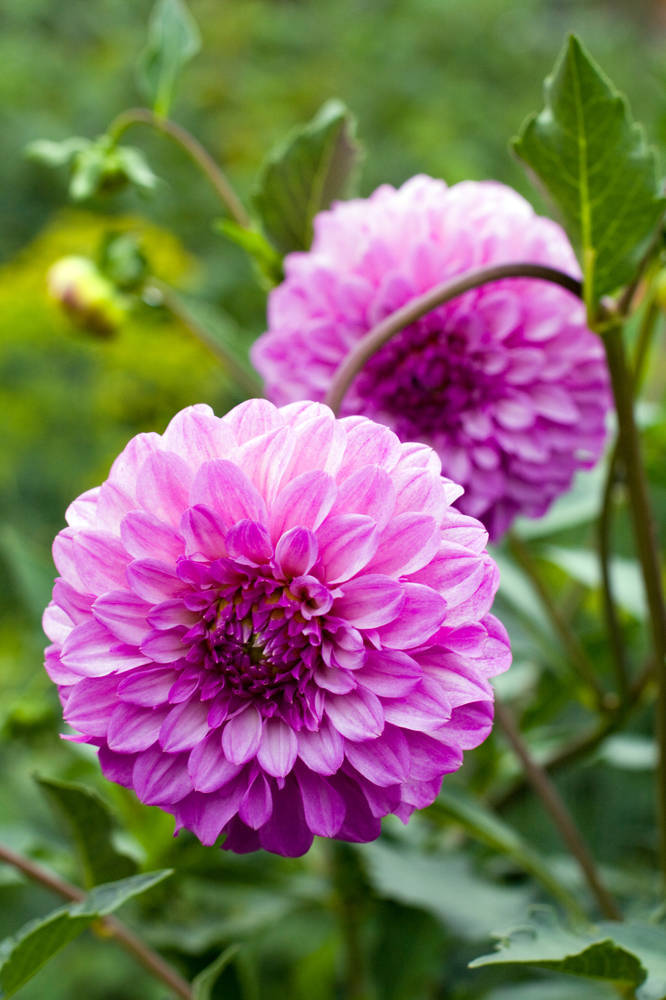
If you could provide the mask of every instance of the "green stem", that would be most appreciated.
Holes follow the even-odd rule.
[[[242,203],[236,194],[226,176],[218,165],[202,144],[184,128],[176,123],[155,113],[147,108],[130,108],[116,117],[109,126],[108,133],[115,143],[127,129],[136,124],[145,124],[166,135],[184,150],[193,162],[199,167],[210,182],[231,216],[242,228],[250,228],[251,221]]]
[[[582,294],[581,283],[558,269],[526,262],[515,262],[472,270],[436,286],[389,315],[362,337],[346,356],[334,375],[324,401],[336,414],[353,380],[370,358],[394,336],[429,312],[468,291],[489,283],[507,278],[525,277],[543,280],[560,285],[581,299]]]
[[[193,317],[176,292],[167,284],[156,278],[151,277],[144,289],[147,293],[156,292],[156,296],[172,315],[182,322],[192,334],[209,348],[224,365],[243,391],[251,397],[261,396],[264,392],[261,383],[235,359],[233,355]]]
[[[330,862],[331,880],[334,888],[344,947],[345,965],[345,1000],[370,1000],[371,994],[362,940],[362,932],[364,924],[364,879],[358,858],[349,844],[333,840],[328,845]]]
[[[610,456],[606,477],[598,526],[598,547],[601,576],[603,605],[606,627],[609,637],[619,695],[622,702],[626,699],[629,684],[626,651],[622,629],[620,624],[613,592],[611,572],[611,527],[613,494],[617,481],[619,448],[616,442]]]
[[[495,715],[509,743],[523,766],[527,779],[545,807],[560,835],[578,864],[582,874],[599,906],[602,913],[611,920],[622,920],[622,914],[614,900],[602,882],[591,854],[557,790],[547,773],[533,758],[526,743],[521,735],[510,711],[497,697],[495,703]]]
[[[659,752],[657,775],[659,853],[663,885],[666,891],[666,612],[664,605],[658,550],[641,450],[641,443],[634,416],[634,380],[627,361],[621,325],[616,323],[604,332],[603,338],[616,408],[619,432],[619,444],[625,465],[627,486],[638,554],[644,582],[648,606],[658,688],[657,719],[657,737]]]
[[[153,976],[163,982],[174,995],[184,1000],[194,1000],[190,986],[179,974],[155,952],[144,943],[118,919],[111,915],[98,919],[105,930]],[[70,901],[80,902],[86,898],[86,894],[80,889],[22,855],[0,843],[0,861],[17,869],[33,881],[42,885],[51,891]]]
[[[583,649],[548,590],[537,568],[535,560],[525,542],[517,534],[509,533],[509,549],[528,577],[562,644],[570,662],[593,693],[598,707],[605,711],[607,695],[601,686],[593,666],[588,659]]]

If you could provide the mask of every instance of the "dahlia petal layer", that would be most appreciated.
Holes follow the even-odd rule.
[[[55,540],[54,555],[60,573],[43,623],[51,640],[45,667],[60,690],[64,717],[81,740],[97,747],[103,774],[134,790],[141,801],[167,810],[206,845],[224,837],[224,847],[241,853],[262,848],[292,857],[307,851],[315,835],[363,842],[378,836],[382,817],[392,811],[403,819],[435,798],[443,775],[461,766],[463,750],[477,746],[491,729],[493,693],[487,679],[509,667],[510,655],[507,633],[489,613],[498,573],[486,551],[483,525],[452,507],[460,489],[441,475],[438,457],[426,446],[401,442],[391,431],[360,416],[338,420],[322,404],[301,402],[278,408],[262,399],[244,403],[220,420],[203,404],[178,413],[163,435],[142,435],[132,440],[113,465],[108,481],[74,501],[67,513],[69,524]]]
[[[440,455],[446,474],[465,488],[458,508],[482,520],[494,540],[500,537],[518,514],[541,517],[555,497],[568,488],[576,468],[592,466],[601,453],[610,398],[603,350],[598,338],[587,329],[583,305],[566,290],[540,280],[515,278],[487,284],[434,310],[398,334],[368,361],[346,394],[341,412],[362,414],[391,426],[402,440],[426,441]],[[550,265],[576,277],[580,270],[563,230],[550,220],[536,216],[526,201],[511,189],[494,182],[463,182],[449,188],[440,180],[417,175],[397,190],[384,184],[367,199],[339,203],[316,217],[311,250],[286,256],[284,282],[269,295],[268,330],[253,347],[253,361],[264,378],[269,396],[279,405],[304,397],[323,399],[337,369],[358,340],[386,316],[434,286],[476,267],[520,261]]]

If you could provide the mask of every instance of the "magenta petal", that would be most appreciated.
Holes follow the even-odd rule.
[[[100,487],[96,487],[85,492],[69,505],[65,513],[65,519],[70,527],[78,529],[84,529],[89,528],[94,529],[97,525],[97,509],[100,491]]]
[[[189,756],[188,765],[188,771],[195,790],[204,793],[215,792],[238,774],[241,769],[242,765],[232,763],[223,756],[221,745],[221,735],[219,730],[213,730],[193,748]]]
[[[140,468],[136,485],[136,497],[142,507],[164,522],[177,527],[183,512],[188,505],[190,489],[193,478],[193,473],[189,465],[179,456],[167,451],[157,451],[149,456]]]
[[[159,735],[160,744],[166,752],[172,753],[191,749],[197,745],[209,731],[207,719],[208,713],[208,707],[197,701],[192,700],[178,705],[169,711],[162,725]]]
[[[401,610],[400,617],[379,629],[382,644],[390,648],[409,649],[424,644],[437,630],[443,621],[446,610],[445,598],[431,588],[417,584],[407,583],[404,587],[405,602]]]
[[[115,677],[82,678],[75,684],[67,698],[63,713],[66,721],[73,728],[91,737],[105,737],[111,713],[118,701],[117,689],[119,680]]]
[[[384,727],[384,713],[381,703],[377,697],[369,691],[359,689],[344,695],[328,695],[326,702],[326,712],[331,722],[341,735],[352,741],[359,741],[373,739],[381,735]]]
[[[168,565],[157,560],[148,559],[134,561],[127,567],[127,579],[130,587],[136,595],[153,604],[157,604],[185,593],[187,588]]]
[[[364,665],[356,675],[358,683],[380,697],[398,698],[408,695],[419,683],[423,675],[422,667],[410,656],[397,650],[385,650],[368,650],[366,656]]]
[[[344,584],[342,596],[337,598],[333,607],[335,614],[360,629],[376,628],[393,621],[401,611],[404,601],[404,585],[388,577],[378,574],[366,574]]]
[[[246,400],[232,409],[223,419],[223,423],[232,430],[239,444],[283,425],[284,421],[277,407],[266,399]]]
[[[144,511],[132,511],[124,517],[120,526],[121,537],[125,549],[134,559],[152,558],[172,564],[184,551],[183,537],[172,527],[151,513]]]
[[[316,536],[309,530],[301,527],[294,527],[285,533],[276,544],[275,555],[276,562],[284,578],[292,578],[307,574],[317,560],[319,549]]]
[[[376,785],[383,787],[403,782],[408,778],[410,769],[410,758],[407,741],[402,731],[394,726],[387,726],[382,736],[375,740],[362,742],[348,742],[345,748],[345,756],[355,769],[366,779]]]
[[[328,517],[317,531],[321,563],[325,580],[329,585],[348,580],[369,563],[376,551],[379,537],[375,523],[371,517],[358,514],[344,514]]]
[[[131,592],[124,590],[107,592],[96,600],[92,606],[92,613],[97,620],[107,627],[110,632],[118,639],[129,644],[139,645],[149,631],[146,621],[146,614],[150,608],[148,604]]]
[[[185,459],[191,466],[196,467],[208,460],[227,457],[236,444],[235,435],[228,425],[221,419],[215,416],[211,408],[205,404],[196,404],[181,411],[172,418],[162,437],[164,447]]]
[[[285,783],[285,787],[273,795],[273,810],[270,818],[259,832],[260,842],[264,848],[287,857],[298,857],[306,853],[312,843],[313,835],[305,820],[301,793],[294,777],[289,775]]]
[[[266,773],[274,777],[283,778],[291,771],[297,756],[298,746],[296,734],[292,729],[279,719],[272,718],[265,721],[260,743],[257,752],[257,761]]]
[[[267,822],[271,815],[273,806],[270,783],[262,773],[258,773],[239,804],[239,817],[252,829],[257,830]]]
[[[148,805],[173,804],[178,802],[192,791],[192,785],[187,769],[187,754],[166,754],[157,746],[138,754],[133,771],[133,786],[140,800]]]
[[[412,779],[420,781],[436,779],[442,775],[456,771],[462,764],[463,757],[460,749],[442,742],[423,733],[406,731],[405,735],[407,742],[411,761],[410,772]]]
[[[379,530],[383,529],[391,518],[395,504],[395,488],[389,474],[378,466],[370,465],[359,469],[341,483],[338,488],[338,497],[331,511],[332,515],[353,513],[367,515],[375,522]]]
[[[130,789],[133,785],[133,769],[136,758],[136,754],[121,754],[115,753],[103,745],[98,751],[98,757],[103,775],[106,779],[117,783]]]
[[[256,489],[249,481],[240,468],[228,460],[214,460],[203,464],[196,476],[192,490],[192,503],[197,504],[204,504],[220,515],[227,527],[245,519],[267,524],[268,515],[264,501]]]
[[[451,706],[443,697],[441,687],[431,682],[428,678],[424,678],[418,688],[414,689],[405,699],[386,700],[382,703],[386,721],[409,730],[424,732],[432,731],[447,723],[451,716]]]
[[[162,704],[167,700],[168,694],[177,676],[176,672],[163,667],[151,667],[149,669],[141,667],[119,677],[117,684],[119,698],[123,701],[146,707],[151,707]]]
[[[243,764],[255,756],[262,740],[263,721],[258,710],[251,705],[242,712],[227,721],[222,732],[222,749],[227,759],[233,763],[239,765]]]
[[[346,814],[346,806],[342,797],[325,778],[303,767],[299,767],[295,773],[301,792],[305,819],[308,826],[314,834],[326,837],[335,837],[339,831]]]
[[[261,524],[248,520],[243,520],[234,525],[226,534],[226,544],[228,553],[231,558],[238,559],[260,565],[269,561],[273,554],[273,547],[266,528]]]
[[[167,711],[159,709],[146,709],[129,704],[119,703],[112,712],[108,722],[107,741],[110,749],[121,753],[133,753],[148,749],[156,742]]]
[[[129,558],[120,541],[113,535],[99,531],[81,531],[77,533],[73,549],[73,557],[79,577],[83,585],[81,589],[90,593],[99,593],[109,590],[114,590],[125,585],[125,571]]]
[[[75,673],[85,676],[100,677],[116,671],[129,669],[148,663],[148,658],[137,651],[130,652],[110,633],[106,627],[95,620],[91,620],[75,627],[70,633],[63,646],[61,656],[63,664]]]
[[[298,755],[310,770],[320,774],[327,775],[335,773],[341,765],[344,758],[344,746],[342,738],[335,728],[326,720],[321,723],[318,731],[312,732],[301,730],[298,734]]]
[[[182,627],[168,631],[153,632],[144,639],[141,645],[141,652],[155,663],[172,663],[182,658],[187,651],[187,647],[183,645],[183,632]]]

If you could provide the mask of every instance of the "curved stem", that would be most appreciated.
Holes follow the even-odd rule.
[[[634,379],[627,361],[621,325],[617,324],[605,332],[603,338],[616,407],[619,432],[619,445],[624,459],[627,484],[637,549],[646,592],[658,683],[657,736],[659,751],[657,778],[659,849],[663,886],[666,891],[666,617],[656,536],[649,498],[645,469],[642,459],[640,439],[634,416]]]
[[[566,619],[553,599],[536,567],[534,558],[523,540],[513,532],[508,535],[509,547],[514,557],[529,578],[572,665],[593,693],[599,709],[605,710],[607,696],[601,685],[593,667],[575,635],[570,629]]]
[[[166,308],[223,363],[241,388],[252,397],[261,396],[263,391],[261,383],[252,375],[251,371],[245,369],[227,349],[192,315],[176,292],[167,284],[152,276],[143,289],[148,292],[156,292]]]
[[[251,221],[245,209],[224,173],[202,144],[184,128],[171,120],[161,117],[149,109],[140,107],[127,109],[114,119],[108,129],[109,136],[115,141],[130,127],[135,124],[145,124],[168,136],[185,151],[192,161],[201,169],[212,185],[233,219],[243,228],[250,228]]]
[[[605,482],[598,526],[598,545],[601,576],[603,604],[606,626],[608,632],[620,699],[624,702],[628,689],[628,673],[626,653],[623,634],[618,615],[613,593],[610,558],[611,554],[611,526],[613,493],[617,480],[619,447],[616,442],[611,453]]]
[[[557,790],[547,773],[532,757],[528,747],[521,735],[510,711],[496,697],[495,704],[495,713],[509,743],[521,762],[528,780],[539,797],[566,845],[578,864],[583,875],[603,914],[611,920],[622,920],[622,915],[615,901],[601,881],[593,859],[581,835]]]
[[[180,1000],[193,1000],[193,994],[189,984],[159,955],[143,942],[119,920],[112,916],[105,916],[99,920],[110,936],[114,938],[152,975],[163,982]],[[53,892],[70,901],[80,902],[86,898],[85,892],[29,859],[0,843],[0,862],[4,862],[20,871],[33,881],[39,883]]]
[[[580,281],[557,269],[527,262],[515,262],[472,270],[436,286],[392,313],[370,330],[352,349],[338,368],[329,387],[325,400],[326,404],[337,414],[344,397],[354,378],[373,355],[396,334],[429,312],[466,292],[488,283],[507,278],[525,277],[544,280],[560,285],[579,298],[583,295]]]

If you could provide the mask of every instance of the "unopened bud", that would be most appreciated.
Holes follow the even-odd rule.
[[[73,322],[79,327],[97,336],[106,337],[115,332],[125,318],[127,311],[127,301],[87,257],[69,256],[58,260],[50,269],[47,276],[49,294],[62,307]]]

